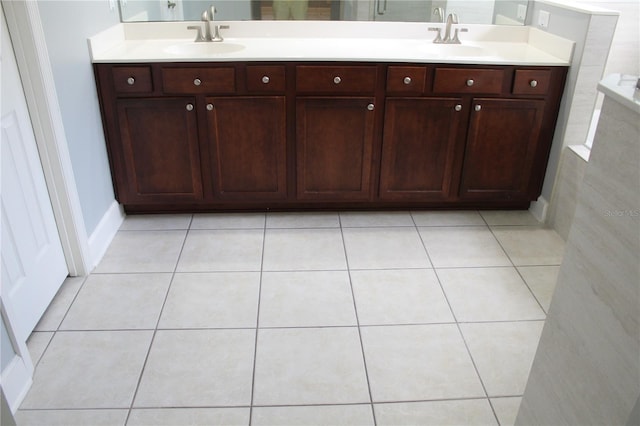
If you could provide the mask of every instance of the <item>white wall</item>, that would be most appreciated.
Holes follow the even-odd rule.
[[[117,10],[110,10],[108,0],[92,1],[67,1],[50,0],[37,2],[44,31],[70,155],[87,234],[91,235],[113,202],[114,197],[92,66],[87,45],[87,38],[119,22],[119,14]]]

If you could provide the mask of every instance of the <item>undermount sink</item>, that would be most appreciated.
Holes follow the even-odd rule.
[[[186,42],[172,45],[165,48],[165,52],[176,55],[185,56],[192,56],[211,55],[231,53],[242,50],[246,47],[240,44],[224,42]]]

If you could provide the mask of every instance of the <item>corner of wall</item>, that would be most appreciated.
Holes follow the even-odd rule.
[[[118,202],[114,200],[92,233],[89,238],[90,264],[91,271],[96,267],[103,257],[121,225],[125,217],[124,211],[122,207]]]

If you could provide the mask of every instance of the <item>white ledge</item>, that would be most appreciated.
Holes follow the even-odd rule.
[[[255,61],[282,60],[311,61],[363,61],[482,64],[558,66],[567,66],[571,59],[574,43],[531,27],[516,27],[470,24],[457,26],[469,30],[460,35],[463,47],[433,44],[434,33],[427,30],[431,27],[443,27],[443,24],[423,23],[292,21],[237,21],[217,22],[216,25],[228,25],[229,29],[220,30],[226,42],[243,45],[243,50],[215,54],[181,55],[169,52],[168,47],[192,42],[196,32],[187,29],[187,25],[202,25],[199,21],[189,22],[138,23],[119,24],[89,39],[92,61],[98,63],[135,62]]]

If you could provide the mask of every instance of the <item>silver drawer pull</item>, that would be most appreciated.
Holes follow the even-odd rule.
[[[194,78],[193,84],[196,86],[200,86],[202,82],[201,79],[197,78],[195,80]]]
[[[376,108],[375,107],[373,103],[371,103],[367,105],[367,109],[370,111],[372,111]]]
[[[474,81],[473,79],[469,79],[466,81],[466,85],[469,87],[473,86],[475,82]]]
[[[261,83],[268,84],[270,82],[270,78],[269,77],[265,75],[266,76],[263,76],[261,80],[263,82]]]
[[[407,85],[411,84],[412,80],[411,78],[407,76],[408,77],[404,77],[403,81],[405,85]]]
[[[206,109],[209,111],[212,111],[214,108],[213,104],[210,103],[206,105]]]
[[[333,82],[336,84],[340,84],[342,80],[341,77],[337,76],[335,78],[334,76]]]
[[[458,112],[462,110],[462,108],[463,108],[461,104],[457,104],[454,109]]]
[[[127,80],[127,84],[130,85],[134,85],[135,81],[135,78],[133,77],[129,77]]]
[[[529,84],[530,86],[530,87],[534,88],[537,87],[538,83],[537,80],[531,80]]]
[[[474,110],[477,111],[481,111],[482,108],[481,105],[475,105]]]
[[[192,111],[194,108],[193,104],[190,103],[186,105],[186,110],[188,111]]]

